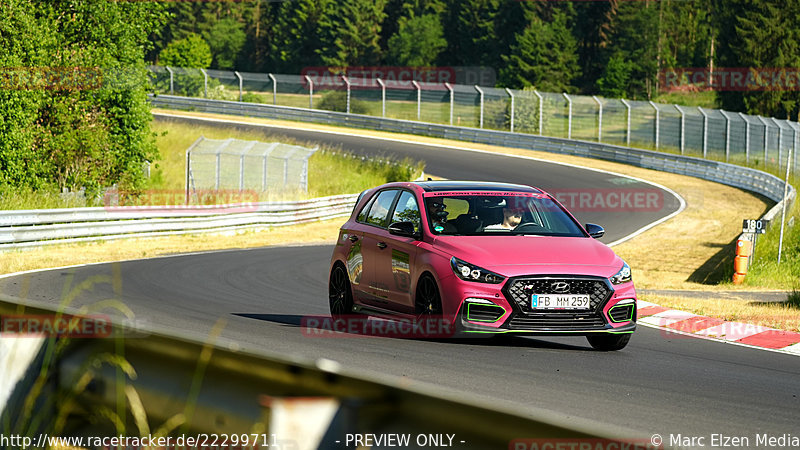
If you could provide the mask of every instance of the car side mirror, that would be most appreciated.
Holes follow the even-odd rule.
[[[604,236],[605,231],[603,227],[595,224],[587,223],[585,226],[586,231],[589,233],[592,238],[598,239]]]
[[[401,222],[395,222],[389,225],[388,230],[390,234],[405,237],[418,238],[418,234],[416,233],[415,228],[413,223],[408,221]]]

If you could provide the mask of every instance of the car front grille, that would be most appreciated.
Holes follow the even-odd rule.
[[[606,327],[606,321],[602,315],[602,308],[614,292],[607,279],[596,277],[534,276],[524,276],[510,279],[504,289],[505,296],[515,308],[515,312],[508,325],[511,329],[553,331],[572,331],[602,329]],[[541,310],[534,310],[531,305],[531,294],[577,294],[590,296],[590,308],[586,310],[567,310],[563,309]]]

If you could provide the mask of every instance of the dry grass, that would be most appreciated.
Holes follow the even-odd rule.
[[[653,295],[647,297],[647,301],[659,304],[661,306],[689,312],[700,315],[773,328],[791,331],[800,332],[800,305],[791,302],[783,303],[762,303],[737,300],[713,298],[709,299],[699,299],[679,297]]]

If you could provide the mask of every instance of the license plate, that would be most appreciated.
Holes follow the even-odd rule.
[[[564,295],[552,294],[533,294],[531,298],[531,307],[534,309],[570,309],[583,310],[590,309],[590,295],[582,295],[568,294]]]

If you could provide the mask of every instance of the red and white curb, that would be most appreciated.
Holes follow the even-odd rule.
[[[637,323],[662,329],[669,333],[715,339],[720,341],[785,352],[800,356],[800,333],[796,332],[781,330],[746,323],[725,321],[721,319],[707,317],[668,308],[644,301],[638,300],[638,306]]]

